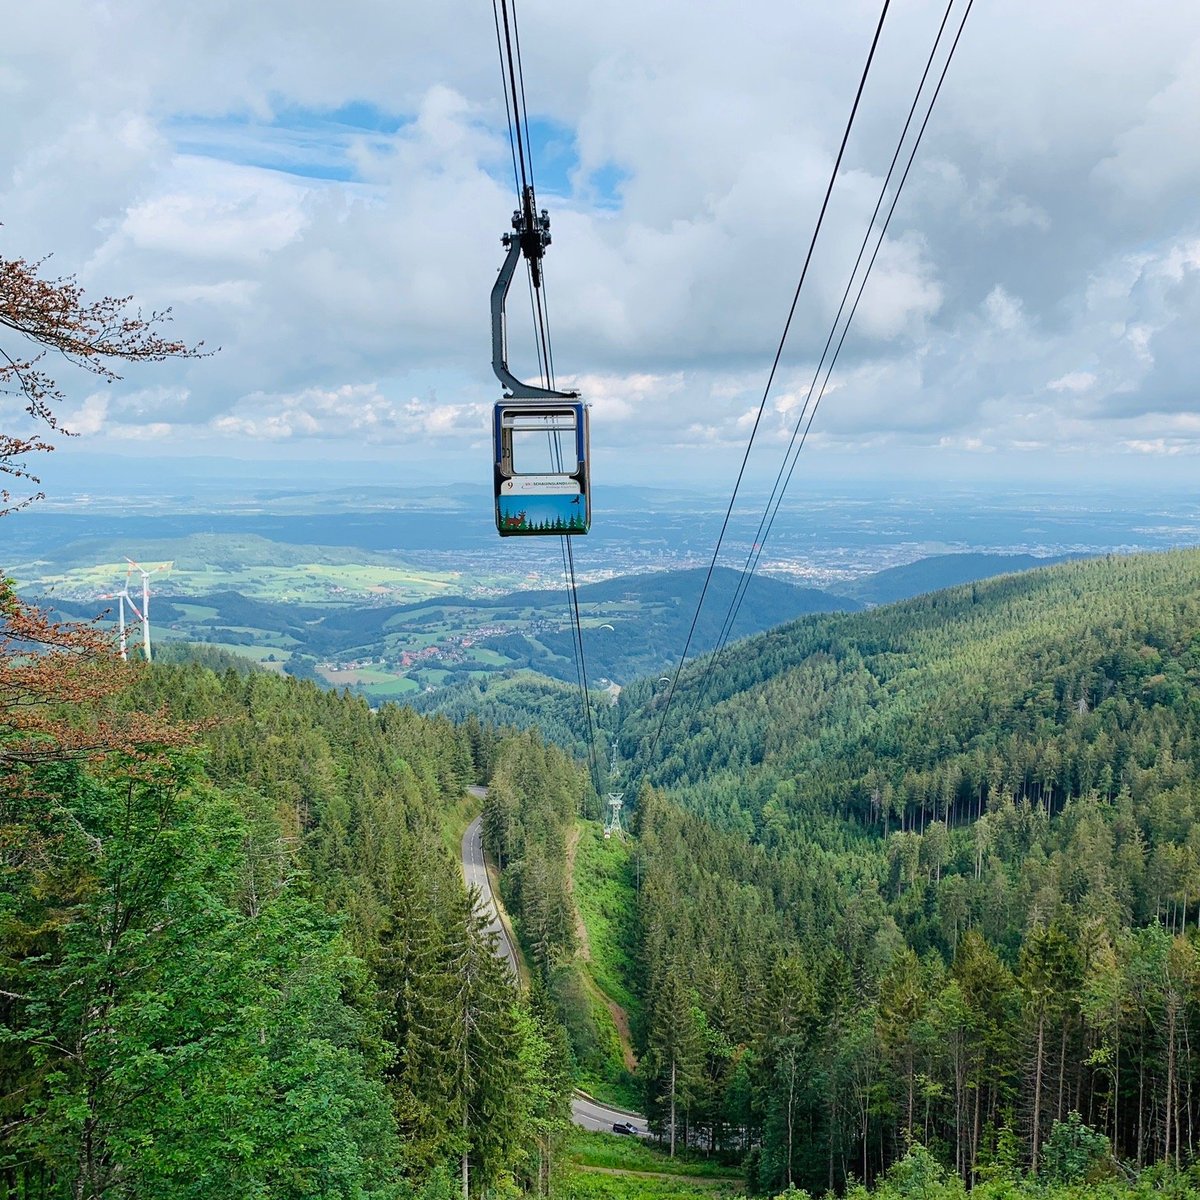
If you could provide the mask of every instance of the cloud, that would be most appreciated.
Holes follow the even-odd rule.
[[[213,418],[207,431],[220,435],[280,442],[294,439],[349,440],[359,445],[382,445],[480,436],[486,428],[487,405],[445,405],[413,397],[401,402],[390,400],[374,385],[347,385],[334,389],[309,388],[294,394],[270,395],[258,392],[246,398],[230,413]]]
[[[24,52],[0,71],[0,246],[7,255],[48,253],[93,291],[135,295],[146,307],[174,306],[174,333],[223,347],[215,358],[142,367],[75,411],[88,437],[269,448],[299,441],[336,457],[366,444],[473,465],[498,388],[489,371],[487,299],[514,199],[490,16],[461,0],[418,9],[368,0],[204,4],[182,12],[143,0],[58,0],[13,12],[8,35]],[[811,446],[871,452],[1040,454],[1045,447],[1196,447],[1193,331],[1200,316],[1195,196],[1200,190],[1200,154],[1190,134],[1200,96],[1200,9],[1181,0],[1141,9],[1022,0],[1002,12],[977,4],[816,421]],[[702,456],[742,446],[760,402],[876,15],[864,2],[812,9],[774,2],[743,11],[729,3],[575,6],[532,0],[520,10],[527,93],[550,183],[541,190],[555,233],[545,266],[556,368],[591,400],[593,447],[621,468],[658,446]],[[776,455],[794,430],[941,8],[922,0],[892,13],[797,311],[760,436]],[[526,290],[519,280],[510,305],[510,364],[531,379],[538,371]]]
[[[96,435],[104,429],[108,408],[108,399],[105,395],[97,393],[86,398],[78,409],[65,415],[63,421],[64,428],[72,434],[83,437]]]
[[[1097,376],[1091,372],[1083,371],[1072,371],[1047,384],[1048,389],[1055,392],[1078,393],[1086,392],[1092,389],[1097,383]]]

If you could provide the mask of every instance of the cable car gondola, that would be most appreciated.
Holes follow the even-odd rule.
[[[522,209],[513,213],[513,232],[502,236],[508,252],[491,293],[493,370],[507,392],[493,408],[493,439],[495,520],[500,536],[578,535],[586,533],[590,525],[588,410],[576,391],[561,391],[523,383],[507,367],[505,303],[518,260],[523,253],[529,262],[535,288],[540,285],[540,261],[550,240],[548,212],[535,213],[532,187],[525,188]]]
[[[557,404],[507,398],[495,404],[493,428],[494,436],[496,512],[498,531],[503,536],[530,534],[586,534],[590,518],[587,483],[587,407],[582,401],[565,401]]]

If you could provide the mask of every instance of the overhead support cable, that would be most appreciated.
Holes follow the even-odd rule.
[[[724,539],[773,382],[778,369],[808,271],[863,93],[890,4],[890,0],[884,0],[881,12],[828,183],[794,294],[733,489],[680,658],[674,671],[651,748],[651,755],[656,750],[677,688],[679,678],[687,659]]]
[[[784,496],[832,373],[919,148],[974,1],[968,0],[891,202],[844,325],[841,321],[882,207],[939,50],[955,0],[949,0],[870,219],[798,418],[737,584],[718,638],[695,696],[691,713],[702,702],[710,678],[732,633],[733,626],[772,529]],[[826,361],[836,336],[837,344],[826,368]],[[817,385],[824,369],[825,376],[818,392]]]
[[[515,183],[525,231],[540,228],[537,214],[533,161],[515,0],[492,0]],[[570,536],[560,537],[577,678],[592,787],[599,793],[600,781],[597,760],[595,722],[588,681],[573,551]],[[555,373],[544,271],[540,256],[544,242],[538,242],[536,251],[525,253],[538,368],[545,388],[555,390]],[[559,432],[549,432],[551,462],[562,472],[562,449]]]
[[[505,68],[506,59],[502,37],[499,12],[497,0],[493,0],[493,10],[498,52],[500,61],[501,75],[512,162],[515,188],[519,198],[521,191],[520,175],[517,160],[515,132],[513,126],[513,108],[510,104],[508,79]]]
[[[513,120],[510,129],[515,130],[516,144],[515,148],[520,170],[520,193],[524,193],[529,184],[526,167],[527,163],[525,141],[522,134],[521,118],[522,112],[517,85],[515,63],[508,11],[507,0],[500,0],[500,4],[504,34],[504,51],[502,51],[502,66],[506,68],[508,79],[508,96],[511,100]]]

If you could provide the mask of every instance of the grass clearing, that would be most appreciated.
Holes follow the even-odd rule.
[[[441,668],[427,668],[413,673],[422,686],[441,686],[451,674],[449,670]]]
[[[635,969],[632,938],[636,900],[630,842],[617,839],[605,839],[599,822],[580,821],[581,833],[575,860],[574,887],[575,901],[587,931],[591,953],[590,972],[598,987],[626,1010],[635,1029],[641,1018],[641,1006],[634,988]]]
[[[327,682],[336,687],[381,684],[390,684],[402,682],[397,676],[385,670],[368,667],[359,668],[318,668],[318,672]]]
[[[741,1186],[744,1178],[741,1170],[705,1158],[692,1151],[678,1151],[674,1160],[663,1150],[642,1138],[605,1133],[599,1133],[575,1128],[567,1145],[567,1151],[572,1162],[583,1168],[650,1173],[657,1175],[689,1177],[693,1179],[724,1181]]]
[[[630,1030],[630,1008],[635,1019],[640,1019],[640,1007],[632,985],[633,963],[632,931],[634,895],[630,872],[630,847],[619,840],[604,840],[601,826],[597,822],[578,821],[568,851],[572,872],[572,893],[580,928],[577,967],[590,1013],[590,1026],[594,1031],[595,1053],[579,1063],[577,1083],[600,1101],[637,1111],[643,1098],[634,1076],[636,1061]]]
[[[567,1200],[696,1200],[703,1197],[711,1200],[715,1197],[744,1197],[744,1190],[716,1181],[694,1182],[669,1176],[614,1174],[586,1168],[578,1168],[564,1174],[564,1179],[556,1189],[557,1194]]]
[[[383,682],[360,684],[357,689],[369,702],[377,704],[400,700],[420,690],[419,686],[413,679],[393,677]]]
[[[633,1077],[626,1069],[618,1030],[604,998],[586,971],[586,964],[579,964],[583,987],[595,1036],[595,1053],[600,1062],[591,1069],[582,1064],[578,1067],[576,1081],[577,1085],[598,1101],[635,1112],[641,1108],[642,1094]]]
[[[503,666],[510,661],[503,655],[496,651],[483,647],[472,647],[468,653],[469,657],[482,664],[493,666]]]

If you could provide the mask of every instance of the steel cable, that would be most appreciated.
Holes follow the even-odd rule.
[[[703,699],[709,680],[731,636],[733,626],[772,529],[792,474],[849,328],[924,134],[973,2],[969,0],[943,67],[874,248],[815,402],[813,396],[833,343],[881,208],[942,40],[955,0],[949,0],[873,211],[794,429],[783,458],[719,635],[698,688],[689,718]]]
[[[656,751],[698,623],[753,445],[782,355],[825,216],[878,44],[891,0],[884,0],[881,12],[828,183],[799,279],[797,284],[734,486],[682,652],[671,681],[650,751],[651,757]]]

